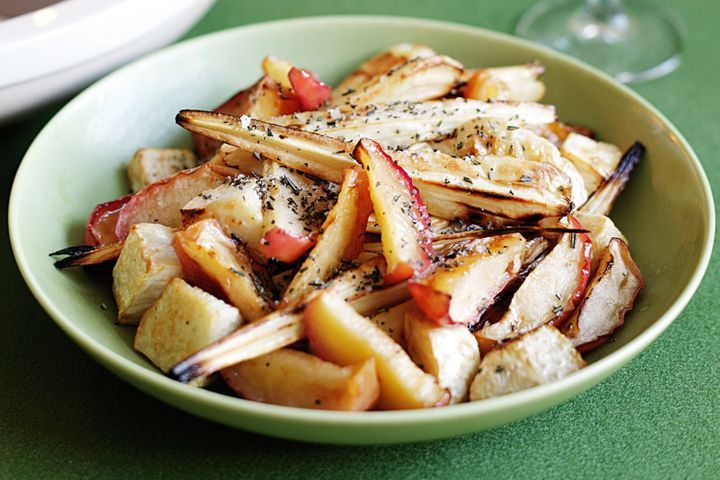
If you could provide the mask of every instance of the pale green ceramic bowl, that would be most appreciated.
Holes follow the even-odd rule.
[[[714,215],[710,188],[697,158],[681,135],[661,114],[633,92],[583,64],[512,37],[464,26],[422,20],[382,17],[324,17],[275,22],[223,31],[173,46],[134,63],[105,78],[70,102],[43,130],[27,152],[15,179],[9,210],[11,240],[17,262],[34,295],[67,334],[108,369],[144,391],[176,407],[224,424],[270,435],[308,441],[358,444],[401,442],[441,438],[495,427],[533,414],[561,403],[596,384],[645,349],[681,311],[696,289],[707,266],[713,241]],[[211,108],[258,77],[261,58],[270,53],[317,71],[324,80],[337,81],[362,60],[389,44],[408,41],[424,43],[471,66],[513,64],[539,59],[546,67],[547,101],[557,105],[562,119],[592,126],[602,138],[624,147],[640,139],[649,149],[612,216],[629,239],[634,256],[646,277],[647,287],[615,340],[591,355],[588,367],[561,381],[495,399],[432,410],[356,413],[314,411],[256,403],[184,385],[162,375],[131,348],[132,329],[114,325],[114,304],[109,285],[82,270],[56,271],[47,253],[81,241],[84,222],[93,205],[126,193],[125,167],[135,149],[145,146],[188,145],[189,136],[173,123],[175,113],[182,108]]]

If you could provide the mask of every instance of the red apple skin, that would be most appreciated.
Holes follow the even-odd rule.
[[[387,284],[393,284],[407,279],[415,274],[423,271],[432,264],[430,257],[433,253],[432,240],[433,236],[430,217],[417,189],[409,176],[382,148],[377,142],[367,138],[363,138],[358,143],[353,152],[353,156],[367,171],[370,178],[370,164],[374,162],[382,162],[393,171],[392,180],[397,182],[397,191],[408,192],[412,221],[416,236],[413,242],[416,246],[416,252],[418,256],[412,264],[400,260],[388,273],[385,278]],[[374,183],[379,180],[371,178],[371,196]],[[379,206],[375,205],[377,212]],[[383,204],[382,208],[387,208]]]
[[[579,281],[576,289],[567,308],[557,317],[550,322],[554,326],[559,329],[562,327],[571,316],[573,312],[582,299],[589,282],[591,275],[591,267],[592,241],[589,235],[585,233],[576,234],[576,241],[581,242],[580,255],[583,257],[579,263],[579,269],[578,273]],[[581,223],[572,215],[568,215],[569,225],[573,228],[584,229]]]
[[[120,211],[125,204],[131,199],[132,195],[126,195],[117,199],[102,203],[96,206],[91,213],[88,219],[84,233],[84,244],[94,246],[102,246],[116,243],[118,239],[115,233],[115,228]]]
[[[307,70],[292,67],[288,73],[288,77],[294,92],[302,110],[315,110],[322,106],[330,97],[332,93],[332,87],[320,81],[314,73]]]
[[[265,258],[272,259],[287,263],[293,263],[304,255],[314,244],[314,239],[308,236],[296,236],[278,227],[274,227],[267,231],[261,240],[258,249]]]

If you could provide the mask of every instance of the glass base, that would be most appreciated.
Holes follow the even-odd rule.
[[[682,47],[682,37],[676,20],[657,7],[637,0],[614,1],[616,8],[595,12],[591,4],[576,0],[544,0],[535,5],[522,16],[516,27],[516,34],[523,37],[569,54],[599,68],[624,83],[646,81],[669,73],[679,66]]]

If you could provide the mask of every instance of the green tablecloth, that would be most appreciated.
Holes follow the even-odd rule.
[[[355,448],[311,445],[282,441],[234,430],[187,415],[147,396],[105,371],[66,338],[31,296],[14,264],[9,246],[5,215],[13,173],[33,137],[61,105],[56,105],[34,115],[23,123],[0,129],[3,215],[0,244],[3,325],[0,329],[0,478],[370,478],[484,478],[571,477],[717,478],[720,474],[720,350],[718,261],[715,255],[701,288],[684,312],[658,340],[631,364],[578,398],[538,416],[496,430],[443,441],[409,445]],[[666,2],[687,24],[687,38],[682,67],[671,76],[635,87],[674,122],[694,146],[714,186],[720,180],[718,119],[720,108],[720,49],[716,41],[720,4],[710,0],[674,0]],[[327,14],[369,13],[414,16],[461,22],[501,31],[510,31],[520,13],[531,5],[532,1],[478,0],[432,2],[373,0],[322,1],[316,0],[242,2],[220,1],[187,37],[239,25],[287,17]]]

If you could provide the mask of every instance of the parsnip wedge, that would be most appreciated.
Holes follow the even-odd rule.
[[[578,306],[561,331],[570,338],[571,343],[582,352],[595,347],[607,340],[612,333],[624,323],[625,314],[632,309],[635,298],[646,285],[638,267],[632,258],[626,243],[618,238],[613,238],[601,254],[597,270],[592,278],[584,295]]]
[[[450,394],[450,403],[455,404],[467,400],[469,385],[477,371],[480,360],[480,354],[477,342],[465,325],[452,325],[440,326],[436,323],[429,320],[417,309],[411,309],[406,313],[405,324],[405,336],[407,340],[407,350],[412,359],[425,371],[435,376],[440,387],[445,388]]]
[[[592,243],[588,234],[582,233],[563,234],[563,235],[551,252],[538,264],[513,296],[508,309],[499,321],[485,326],[475,334],[483,351],[496,344],[516,337],[551,321],[559,325],[566,320],[579,302],[586,288],[590,273],[590,259]],[[571,225],[581,226],[572,216],[567,219]]]
[[[481,362],[479,370],[470,387],[470,400],[475,401],[507,394],[559,380],[584,367],[586,363],[567,338],[552,326],[544,325],[524,335],[499,349],[487,353]]]
[[[453,136],[442,141],[431,144],[433,148],[437,148],[446,153],[460,157],[471,156],[482,162],[486,156],[502,157],[507,156],[531,162],[550,164],[556,168],[568,178],[570,182],[569,188],[565,187],[566,194],[571,198],[575,206],[580,206],[588,199],[588,193],[582,176],[573,163],[561,156],[560,152],[551,142],[529,130],[518,125],[517,121],[507,122],[497,119],[477,118],[464,123],[458,128]],[[521,178],[526,182],[531,183],[538,181],[531,175]]]
[[[367,410],[373,407],[379,397],[379,386],[374,359],[355,365],[341,367],[304,352],[288,349],[282,349],[235,365],[222,370],[222,376],[232,389],[246,399],[274,404],[313,409],[359,411]]]
[[[424,45],[408,43],[400,43],[392,46],[380,52],[363,63],[345,79],[337,85],[333,92],[333,101],[337,102],[341,97],[346,96],[356,91],[364,84],[374,78],[387,73],[391,69],[399,66],[412,59],[431,57],[436,55],[435,51]]]
[[[347,90],[342,95],[334,97],[333,102],[336,105],[342,104],[351,105],[378,104],[399,101],[421,101],[437,99],[444,96],[452,90],[463,72],[463,66],[455,60],[443,55],[436,55],[429,57],[421,57],[410,59],[400,65],[393,67],[383,74],[374,77],[355,89]]]
[[[627,183],[633,170],[645,153],[645,148],[640,142],[635,142],[624,154],[617,167],[613,173],[604,181],[599,186],[586,203],[581,206],[580,211],[590,213],[601,215],[608,215],[617,199]]]
[[[235,243],[223,231],[219,223],[213,220],[202,220],[175,234],[173,244],[182,264],[185,276],[190,282],[227,299],[232,304],[239,309],[244,318],[250,321],[256,320],[271,312],[272,306],[270,283],[266,273],[258,266],[254,265],[242,246]]]
[[[345,170],[345,175],[336,204],[330,211],[320,230],[322,232],[317,242],[301,266],[284,293],[282,303],[291,304],[303,298],[310,292],[323,285],[348,262],[353,261],[361,251],[368,217],[373,208],[369,197],[367,176],[358,168]]]
[[[375,105],[342,106],[329,109],[298,113],[273,118],[271,122],[275,124],[323,134],[346,141],[356,141],[364,137],[372,138],[388,148],[406,147],[416,143],[441,139],[451,135],[461,124],[476,118],[491,118],[507,121],[512,121],[519,125],[552,123],[556,119],[554,107],[535,103],[487,102],[457,98],[456,99],[421,102],[411,102],[401,101]]]
[[[351,168],[356,164],[350,156],[351,146],[342,141],[332,137],[317,135],[252,119],[246,116],[236,117],[216,113],[192,110],[181,110],[176,117],[176,122],[187,130],[220,140],[247,151],[256,153],[286,166],[338,184],[342,182],[342,171],[346,168]]]
[[[488,166],[484,168],[467,158],[461,159],[428,149],[417,150],[392,152],[393,158],[413,179],[430,211],[437,216],[443,216],[451,220],[468,217],[477,209],[504,217],[516,219],[560,215],[569,211],[572,202],[568,199],[571,182],[552,164],[528,161],[511,157],[487,157]],[[336,183],[342,182],[342,170],[355,164],[349,154],[350,145],[331,137],[277,126],[264,122],[198,111],[180,111],[176,121],[190,131],[203,133],[243,148],[258,152],[284,165]],[[525,169],[529,169],[536,181],[524,182]]]
[[[304,312],[305,325],[313,352],[322,358],[343,365],[357,364],[375,358],[380,388],[379,409],[411,409],[446,405],[450,399],[448,393],[437,384],[433,376],[423,372],[397,344],[371,321],[360,315],[340,297],[324,292],[310,302]]]
[[[525,240],[519,233],[475,240],[458,244],[445,253],[445,258],[424,272],[416,275],[408,282],[408,287],[417,304],[427,318],[437,325],[467,324],[476,322],[487,307],[492,304],[496,296],[519,272],[524,254]]]

